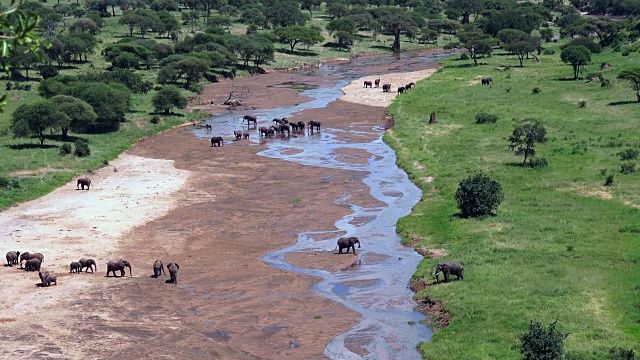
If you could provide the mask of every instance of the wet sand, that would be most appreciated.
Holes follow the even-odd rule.
[[[31,216],[20,234],[10,233],[2,239],[8,250],[45,251],[45,268],[62,274],[59,285],[49,288],[36,288],[37,275],[12,268],[0,269],[13,274],[5,288],[17,289],[11,297],[0,300],[1,352],[13,357],[62,358],[110,357],[256,359],[320,359],[328,342],[358,323],[360,315],[310,291],[318,278],[277,270],[267,265],[259,258],[266,254],[296,242],[296,233],[313,230],[336,230],[334,222],[352,211],[334,201],[347,193],[359,195],[349,202],[371,207],[380,203],[369,194],[362,172],[313,167],[257,156],[265,145],[249,146],[241,141],[212,149],[207,141],[197,139],[188,126],[148,138],[132,147],[125,156],[144,160],[135,168],[141,175],[139,183],[131,182],[121,162],[115,162],[95,176],[90,194],[99,198],[117,197],[122,190],[126,200],[114,209],[88,201],[98,213],[84,220],[88,223],[102,216],[119,231],[87,225],[88,237],[73,227],[75,216],[54,207],[62,200],[82,203],[88,193],[75,190],[75,183],[58,190],[64,194],[20,205],[26,209],[34,209],[34,203],[43,200],[51,203]],[[245,109],[298,103],[307,100],[288,86],[290,82],[317,85],[336,80],[288,73],[273,73],[236,81],[235,85],[250,87],[251,96],[245,102]],[[384,108],[355,104],[338,100],[323,109],[310,110],[294,115],[293,122],[321,118],[324,126],[344,130],[385,126]],[[288,258],[298,266],[338,271],[354,264],[354,255],[335,255],[327,250],[321,254],[292,254]],[[76,237],[72,245],[51,238],[51,230],[38,235],[30,225],[50,221],[51,213],[57,214],[53,222],[64,230],[70,228]],[[166,277],[152,279],[151,265],[155,259],[180,264],[179,285],[165,284]],[[105,261],[120,258],[128,259],[133,265],[133,278],[104,278]],[[98,274],[67,274],[69,261],[91,256],[98,260]],[[380,136],[371,132],[359,134],[345,132],[340,135],[344,140],[362,141]],[[229,83],[209,86],[204,94],[225,98]],[[173,184],[146,196],[133,195],[140,189],[157,187],[163,178]],[[337,150],[346,161],[361,161],[367,154]],[[116,211],[122,214],[121,222],[141,218],[125,228],[114,224],[112,215]],[[168,166],[167,173],[145,165],[143,161]],[[2,216],[15,221],[15,214],[4,212]],[[365,261],[380,261],[373,257],[364,256]],[[358,352],[356,340],[350,345]],[[371,73],[385,68],[371,68]],[[323,181],[329,175],[332,182]],[[214,112],[222,109],[204,109]]]

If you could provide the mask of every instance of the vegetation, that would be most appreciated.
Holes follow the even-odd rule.
[[[415,296],[443,304],[438,310],[447,312],[448,326],[437,331],[430,342],[421,344],[420,350],[426,359],[522,359],[520,335],[528,331],[530,319],[536,319],[546,326],[556,320],[568,334],[564,342],[565,359],[611,359],[611,347],[639,352],[640,274],[636,271],[640,255],[636,225],[640,210],[640,184],[637,173],[621,174],[621,151],[639,148],[640,129],[637,125],[638,105],[627,86],[627,80],[616,78],[620,72],[635,65],[640,58],[636,51],[624,57],[608,48],[592,56],[592,62],[585,66],[584,73],[599,73],[611,81],[610,87],[602,87],[597,80],[564,81],[566,69],[559,55],[564,39],[556,43],[544,44],[556,54],[539,55],[540,62],[525,59],[525,66],[515,71],[503,71],[505,62],[516,57],[498,49],[477,66],[461,66],[457,56],[443,61],[444,67],[395,101],[389,109],[396,123],[384,139],[397,150],[398,162],[424,191],[423,198],[410,215],[399,221],[398,230],[406,242],[423,249],[445,248],[448,254],[445,258],[425,258],[418,267],[415,278],[431,284],[434,267],[439,261],[461,261],[465,267],[465,281],[428,286]],[[496,215],[480,219],[453,216],[459,212],[455,196],[460,181],[480,172],[501,183],[504,198]],[[513,166],[513,155],[505,141],[526,118],[543,118],[547,142],[535,144],[536,156],[549,159],[549,166],[544,168]],[[475,121],[476,112],[490,112],[502,119],[494,124],[478,126]],[[493,86],[469,85],[480,76],[493,78]],[[424,115],[434,111],[438,113],[438,124],[426,125]],[[589,103],[587,112],[575,105],[579,99]],[[533,97],[531,87],[545,88]],[[607,168],[618,170],[607,174],[600,171]],[[610,64],[607,70],[601,70],[600,63]],[[437,321],[439,313],[431,315]]]
[[[529,325],[529,331],[521,336],[521,352],[525,360],[549,360],[562,359],[564,354],[564,341],[568,335],[567,333],[557,329],[557,320],[546,327],[536,320],[532,320]]]
[[[536,143],[544,143],[547,141],[546,136],[547,131],[540,121],[533,119],[525,119],[524,124],[519,126],[514,129],[512,134],[509,138],[509,148],[513,150],[516,155],[524,155],[524,159],[522,165],[525,165],[528,158],[532,158],[535,156],[536,152],[534,147]]]
[[[462,181],[459,186],[455,194],[455,198],[461,211],[462,216],[467,217],[479,217],[494,214],[497,210],[504,197],[501,185],[498,182],[491,179],[485,174],[479,173]]]

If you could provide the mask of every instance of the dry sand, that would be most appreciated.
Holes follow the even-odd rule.
[[[398,87],[403,86],[411,82],[416,82],[429,76],[436,72],[438,69],[427,69],[419,71],[387,74],[382,76],[367,76],[354,81],[341,89],[345,95],[340,98],[341,100],[353,103],[378,107],[385,107],[389,106],[397,95],[397,91]],[[373,83],[376,78],[381,78],[380,88],[364,88],[364,81],[370,81]],[[382,92],[382,84],[392,84],[391,92]]]

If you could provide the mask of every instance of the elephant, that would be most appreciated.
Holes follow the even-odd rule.
[[[33,259],[35,258],[40,260],[40,264],[44,262],[44,258],[43,254],[39,253],[33,253],[25,252],[21,254],[20,255],[20,260],[19,258],[20,265],[22,265],[22,261]]]
[[[481,84],[484,85],[488,85],[492,84],[492,78],[488,77],[486,77],[481,79]]]
[[[378,88],[379,88],[381,79],[379,78],[378,78],[374,80],[375,87]]]
[[[307,123],[308,127],[311,134],[313,134],[314,130],[314,128],[317,129],[318,132],[320,132],[321,123],[320,121],[316,121],[312,120]]]
[[[398,88],[397,91],[398,94],[401,94],[405,92],[405,87],[402,87],[402,86]]]
[[[85,272],[88,272],[88,270],[91,270],[93,274],[94,272],[94,267],[96,272],[97,270],[97,265],[94,259],[87,259],[83,258],[78,261],[81,265],[80,271],[82,271],[83,268],[86,268]]]
[[[383,92],[390,92],[391,90],[391,84],[383,84],[382,88]]]
[[[281,124],[279,127],[279,129],[280,133],[284,135],[285,131],[287,133],[287,137],[290,136],[290,128],[288,124]]]
[[[276,132],[276,128],[272,126],[270,126],[267,131],[267,135],[269,138],[273,137]]]
[[[442,262],[437,264],[436,270],[434,274],[436,279],[436,283],[439,283],[438,275],[442,272],[444,275],[445,282],[450,283],[450,275],[455,275],[459,280],[463,280],[463,266],[458,262]]]
[[[260,134],[260,137],[266,137],[268,134],[268,128],[264,126],[262,126],[262,128],[261,126],[259,130]]]
[[[118,261],[109,261],[107,264],[107,271],[106,275],[108,278],[109,274],[109,273],[113,273],[113,276],[116,277],[116,271],[120,271],[121,273],[121,277],[125,276],[125,271],[127,267],[129,268],[130,272],[130,277],[132,277],[132,270],[130,262],[122,259]]]
[[[80,272],[82,268],[82,264],[79,262],[72,262],[70,265],[70,273],[74,273],[72,272],[78,273]]]
[[[27,271],[39,271],[41,267],[42,261],[37,258],[33,258],[25,261],[24,268]]]
[[[162,262],[158,260],[155,260],[153,264],[153,271],[154,273],[153,277],[156,278],[158,278],[163,272],[166,276],[166,273],[164,269],[164,266]]]
[[[305,123],[301,121],[299,121],[298,124],[298,128],[300,131],[304,131],[305,129]]]
[[[39,271],[38,274],[41,281],[41,285],[44,286],[46,285],[46,279],[50,274],[50,272],[48,271]]]
[[[217,146],[219,147],[223,145],[224,141],[222,137],[218,136],[211,138],[211,146],[213,147]]]
[[[257,118],[254,116],[247,115],[243,116],[243,123],[246,119],[248,126],[253,122],[254,126],[256,126],[257,122]]]
[[[212,128],[213,127],[209,124],[205,124],[205,129],[207,130],[211,130]]]
[[[13,265],[17,265],[18,263],[18,259],[20,255],[20,252],[18,251],[8,251],[6,255],[7,265],[11,267]]]
[[[406,85],[405,86],[405,91],[411,89],[414,85],[415,87],[415,83],[413,82],[411,82]]]
[[[371,88],[373,87],[373,83],[370,81],[364,81],[364,88]]]
[[[177,284],[177,276],[179,268],[179,265],[176,263],[169,263],[167,266],[168,271],[169,269],[170,275],[170,283]]]
[[[81,190],[85,190],[84,189],[86,185],[87,190],[89,190],[91,184],[91,180],[88,178],[82,178],[77,180],[77,189],[80,189],[80,185],[81,186]]]
[[[243,131],[242,134],[243,139],[249,139],[250,135],[251,134],[247,131]]]
[[[355,244],[357,243],[359,248],[361,247],[359,239],[356,237],[342,237],[337,240],[337,245],[339,252],[339,254],[342,254],[342,249],[347,248],[346,254],[347,252],[348,254],[349,248],[353,249],[353,254],[356,254],[355,248]]]
[[[291,131],[293,132],[298,130],[298,124],[296,123],[291,123],[289,124],[291,127]]]
[[[235,137],[236,142],[237,141],[242,139],[242,132],[241,130],[237,130],[233,132]]]
[[[56,287],[57,285],[57,276],[54,274],[49,274],[49,275],[45,277],[45,281],[44,284],[45,286],[49,286],[52,284],[50,283],[55,283]]]

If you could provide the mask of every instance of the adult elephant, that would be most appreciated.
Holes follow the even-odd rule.
[[[486,77],[481,79],[481,84],[484,85],[488,85],[492,84],[492,78],[488,77]]]
[[[391,90],[391,84],[383,84],[382,88],[383,92],[390,92]]]
[[[374,84],[375,82],[375,86],[377,89],[380,85],[381,78],[380,80],[380,78],[376,78],[378,79],[375,79]]]
[[[305,123],[303,121],[299,121],[298,124],[298,128],[300,131],[304,131],[305,129]]]
[[[350,248],[352,249],[354,254],[356,254],[355,248],[355,244],[358,244],[358,248],[362,247],[361,246],[360,241],[357,237],[342,237],[337,240],[337,245],[339,252],[339,254],[342,254],[342,251],[345,247],[347,250],[346,252],[347,254]]]
[[[312,120],[307,123],[310,133],[313,134],[315,128],[318,132],[320,132],[321,123],[320,121],[316,121]]]
[[[257,117],[248,115],[244,115],[246,116],[243,116],[243,123],[246,119],[248,126],[252,123],[253,123],[255,127],[257,123]]]
[[[40,253],[33,253],[25,252],[21,254],[20,255],[20,260],[19,260],[21,267],[23,261],[27,261],[31,259],[39,259],[42,264],[44,261],[44,255]]]
[[[242,134],[243,134],[242,130],[237,130],[233,132],[234,134],[235,140],[238,141],[242,139]]]
[[[80,271],[82,271],[82,269],[86,268],[85,272],[88,272],[90,269],[93,274],[94,272],[94,267],[96,272],[97,270],[97,265],[94,259],[87,259],[83,258],[78,261],[81,265],[81,267]]]
[[[287,133],[287,137],[291,136],[290,135],[290,126],[288,124],[284,124],[284,123],[280,125],[279,128],[280,133],[284,135],[285,131]]]
[[[7,265],[11,267],[13,265],[17,265],[18,263],[18,259],[20,255],[20,252],[18,251],[8,251],[6,255]]]
[[[168,271],[169,269],[170,275],[170,281],[168,282],[172,283],[177,284],[177,278],[179,267],[180,266],[176,263],[169,263],[167,266]]]
[[[38,275],[41,281],[41,285],[44,286],[45,286],[46,282],[46,278],[50,275],[50,272],[48,271],[40,271],[39,270]]]
[[[42,263],[40,259],[36,258],[34,258],[25,261],[24,268],[27,271],[39,271]]]
[[[450,283],[450,275],[455,275],[459,280],[463,280],[463,266],[458,262],[442,262],[437,264],[435,273],[436,283],[439,283],[439,279],[438,277],[440,273],[443,273],[444,275],[445,282]]]
[[[79,273],[81,270],[82,266],[80,262],[72,262],[69,267],[70,267],[70,273],[74,273],[72,272]]]
[[[153,264],[153,273],[154,273],[153,277],[156,278],[157,278],[162,275],[163,272],[166,276],[166,272],[164,271],[164,267],[163,263],[159,260],[155,260]]]
[[[91,184],[91,180],[88,178],[82,178],[77,180],[77,189],[79,189],[84,190],[84,189],[86,185],[87,190],[89,190]]]
[[[218,136],[211,138],[211,146],[213,147],[218,146],[218,147],[223,145],[224,142],[222,137]]]
[[[262,126],[262,128],[261,126],[259,130],[260,134],[260,137],[266,137],[268,134],[268,128],[264,126]]]
[[[398,88],[397,91],[398,94],[401,94],[405,92],[405,87],[402,86]]]
[[[107,271],[106,275],[108,278],[109,274],[109,273],[113,273],[113,276],[116,277],[116,271],[120,271],[121,275],[119,276],[125,276],[125,268],[129,268],[130,273],[130,277],[132,277],[132,268],[130,262],[122,259],[118,261],[109,261],[107,264]]]
[[[370,81],[364,81],[364,88],[371,88],[373,87],[373,83]]]

